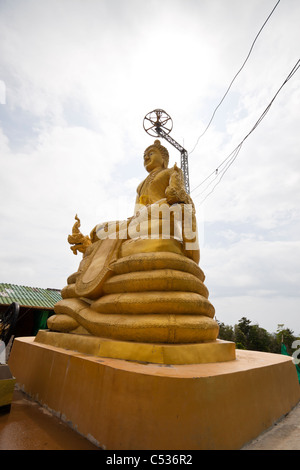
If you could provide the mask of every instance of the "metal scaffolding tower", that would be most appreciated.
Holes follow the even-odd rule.
[[[150,135],[156,137],[162,137],[175,147],[180,152],[181,156],[181,169],[183,173],[184,177],[185,187],[187,194],[190,194],[189,176],[188,161],[188,153],[186,149],[185,149],[169,135],[173,127],[172,119],[164,110],[160,109],[155,109],[146,115],[144,119],[143,125],[146,132]]]

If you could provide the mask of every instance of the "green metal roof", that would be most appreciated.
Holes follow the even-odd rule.
[[[21,306],[40,308],[52,309],[56,303],[62,299],[60,294],[60,290],[52,289],[46,289],[34,287],[21,286],[17,285],[11,284],[0,283],[0,305],[9,305],[14,302],[18,303]]]

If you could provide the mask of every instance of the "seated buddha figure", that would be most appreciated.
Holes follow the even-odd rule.
[[[208,299],[208,291],[204,283],[205,276],[199,265],[200,253],[198,243],[194,203],[185,190],[183,173],[175,164],[173,168],[168,168],[169,157],[168,150],[157,140],[144,151],[144,166],[149,174],[138,187],[133,216],[124,221],[107,222],[96,226],[91,232],[90,238],[79,233],[79,218],[74,226],[73,236],[69,236],[69,242],[76,245],[71,247],[74,253],[82,252],[83,256],[77,272],[69,276],[66,287],[62,291],[62,300],[55,305],[55,314],[48,319],[48,328],[53,331],[94,336],[119,340],[150,343],[196,343],[216,340],[218,333],[218,324],[213,318],[216,311]]]

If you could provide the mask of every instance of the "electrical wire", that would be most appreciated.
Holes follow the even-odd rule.
[[[200,187],[214,175],[216,177],[205,187],[203,191],[195,196],[194,199],[198,197],[205,192],[212,183],[218,178],[219,179],[212,189],[200,203],[201,205],[214,190],[216,186],[220,183],[225,174],[236,159],[241,149],[244,142],[252,133],[258,126],[267,114],[276,98],[284,86],[292,77],[300,67],[300,58],[298,60],[287,77],[279,88],[270,102],[252,128],[239,144],[221,163],[215,170],[211,173],[199,184],[193,189],[192,189],[191,193]],[[220,171],[221,167],[223,169]]]
[[[208,129],[211,124],[216,113],[218,109],[221,105],[228,93],[233,83],[244,67],[250,56],[256,42],[260,34],[273,13],[280,2],[280,0],[278,0],[276,4],[270,13],[260,29],[257,34],[251,46],[247,56],[242,65],[231,81],[224,95],[214,111],[207,126],[201,135],[199,136],[197,141],[194,147],[189,153],[189,155],[194,151],[197,146],[199,142],[200,138],[202,138]]]

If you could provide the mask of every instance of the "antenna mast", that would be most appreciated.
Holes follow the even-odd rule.
[[[166,140],[176,148],[180,152],[181,156],[181,169],[183,173],[186,193],[190,194],[189,176],[188,161],[188,153],[186,149],[185,149],[169,135],[173,127],[172,119],[164,110],[160,109],[155,109],[146,115],[143,122],[143,126],[145,131],[150,135],[155,137],[160,136]]]

